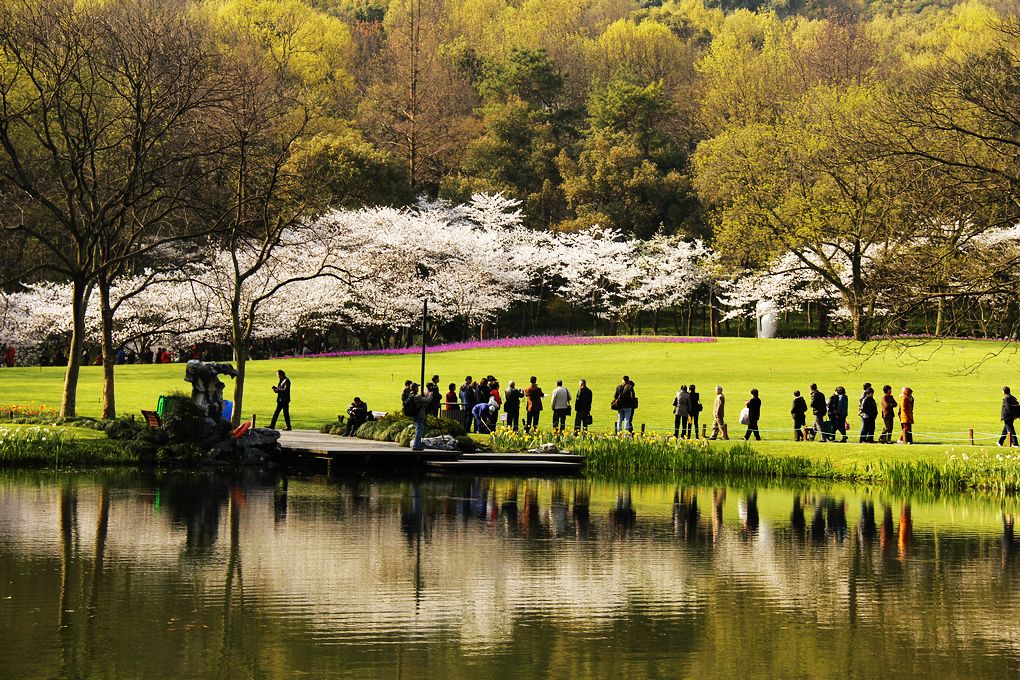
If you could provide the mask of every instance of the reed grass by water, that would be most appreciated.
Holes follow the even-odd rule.
[[[58,427],[0,427],[0,468],[61,467],[74,467],[79,468],[112,465],[137,464],[137,457],[127,452],[119,442],[103,439],[86,439],[73,437]]]

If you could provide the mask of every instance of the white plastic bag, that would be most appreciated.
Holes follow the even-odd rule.
[[[740,411],[739,422],[742,425],[749,425],[749,407],[745,407]]]

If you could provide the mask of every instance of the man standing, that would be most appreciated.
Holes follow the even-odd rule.
[[[422,440],[424,436],[426,419],[431,401],[431,395],[427,394],[423,395],[419,394],[419,385],[412,383],[411,388],[411,394],[408,398],[409,404],[405,411],[413,413],[414,428],[415,432],[411,448],[414,451],[420,451],[424,450]]]
[[[411,389],[413,382],[412,380],[405,380],[404,387],[402,391],[401,398],[402,405],[412,394]]]
[[[427,387],[427,391],[431,396],[431,401],[428,414],[435,418],[438,418],[442,399],[440,388],[439,375],[433,375],[431,381]]]
[[[275,429],[278,418],[282,411],[287,432],[291,430],[291,423],[289,413],[289,406],[291,395],[291,382],[283,370],[277,370],[278,384],[272,388],[277,396],[277,407],[272,418],[270,425],[270,429]]]
[[[1015,419],[1020,415],[1020,403],[1015,396],[1011,395],[1010,387],[1006,386],[1002,390],[1004,396],[1001,411],[1001,419],[1003,423],[1003,428],[1002,433],[998,441],[998,446],[1002,446],[1009,436],[1008,446],[1017,446],[1018,442],[1014,424]]]
[[[758,422],[760,418],[761,402],[759,398],[757,389],[751,389],[751,398],[744,404],[748,409],[748,417],[747,430],[743,438],[746,442],[753,435],[759,442],[761,439],[758,429]]]
[[[703,410],[703,406],[700,402],[700,395],[696,390],[696,385],[692,384],[688,387],[688,392],[690,403],[690,409],[689,413],[691,422],[693,429],[693,438],[697,440],[700,436],[699,423],[700,412]]]
[[[876,423],[878,412],[878,408],[874,398],[874,391],[869,385],[861,401],[860,408],[860,414],[862,425],[860,439],[860,443],[874,443],[874,434],[876,427]]]
[[[613,402],[618,413],[616,428],[617,433],[625,430],[632,433],[633,431],[633,415],[638,403],[635,390],[635,384],[630,380],[629,376],[624,375],[621,383],[615,390]]]
[[[815,383],[810,385],[810,405],[814,418],[811,435],[813,441],[817,435],[821,434],[823,442],[828,440],[825,434],[825,417],[827,412],[826,399]]]
[[[515,381],[511,380],[505,393],[504,408],[507,418],[507,427],[516,432],[519,428],[519,419],[520,403],[524,395],[523,391],[516,388]]]
[[[896,404],[895,398],[891,394],[892,389],[890,385],[885,385],[883,388],[883,394],[880,406],[880,412],[883,422],[883,429],[880,435],[880,443],[890,444],[894,423]]]
[[[465,430],[471,432],[472,420],[472,410],[476,402],[475,397],[475,390],[471,375],[465,377],[465,382],[459,387],[459,396],[462,410],[465,415]]]
[[[804,430],[806,423],[806,413],[808,408],[805,400],[801,395],[799,390],[795,390],[793,394],[794,398],[792,405],[791,412],[793,420],[795,435],[795,441],[802,441],[805,435]]]
[[[575,412],[574,433],[577,434],[582,430],[586,431],[591,422],[591,414],[593,399],[592,391],[586,386],[586,380],[581,379],[579,383],[579,387],[575,401]]]
[[[562,380],[557,380],[556,386],[551,395],[551,407],[553,411],[553,430],[559,433],[563,433],[565,429],[566,419],[570,411],[571,396],[568,391],[563,385]]]
[[[723,394],[723,389],[721,385],[717,385],[713,408],[713,430],[710,439],[715,440],[721,435],[723,439],[728,439],[728,435],[725,422],[725,398]]]
[[[530,431],[538,428],[539,421],[539,417],[543,407],[542,400],[545,395],[543,391],[537,384],[537,378],[531,375],[529,387],[525,388],[524,393],[526,400],[526,420],[525,431]]]

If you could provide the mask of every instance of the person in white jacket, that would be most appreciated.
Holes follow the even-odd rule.
[[[557,386],[553,391],[551,395],[550,401],[553,414],[553,427],[555,431],[560,432],[565,431],[567,417],[570,413],[570,408],[571,396],[569,392],[563,385],[562,380],[557,380]]]

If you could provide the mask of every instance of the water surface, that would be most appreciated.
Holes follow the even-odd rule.
[[[274,677],[429,678],[611,677],[1000,678],[1020,676],[1020,544],[1014,535],[1015,500],[894,496],[879,489],[822,486],[628,485],[580,480],[516,480],[489,478],[378,480],[119,472],[104,474],[4,473],[0,481],[0,678]]]

